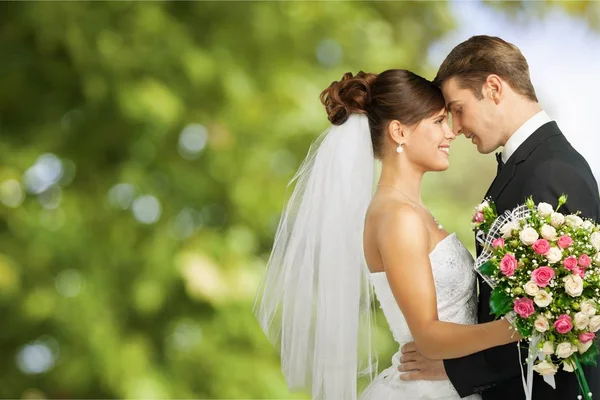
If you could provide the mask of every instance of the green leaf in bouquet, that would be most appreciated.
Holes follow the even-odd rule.
[[[494,219],[498,217],[498,215],[496,205],[494,202],[491,202],[489,203],[491,208],[493,212]]]
[[[509,294],[505,293],[503,290],[497,287],[492,291],[490,298],[490,307],[491,313],[499,317],[504,315],[510,311],[513,307],[513,301]]]
[[[583,354],[579,355],[579,359],[582,365],[595,366],[597,366],[597,359],[599,354],[599,350],[598,346],[596,342],[594,342],[588,350]]]
[[[517,330],[524,338],[529,337],[531,336],[532,332],[532,327],[528,321],[523,319],[517,318],[515,322]]]
[[[479,272],[483,274],[488,276],[492,276],[496,268],[491,260],[490,260],[478,267]]]

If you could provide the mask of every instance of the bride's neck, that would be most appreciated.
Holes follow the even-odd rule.
[[[384,186],[394,187],[412,200],[422,204],[421,197],[421,185],[424,173],[407,162],[399,162],[397,160],[382,160],[382,169],[378,184]]]

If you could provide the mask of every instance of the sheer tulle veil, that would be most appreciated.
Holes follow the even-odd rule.
[[[368,119],[365,115],[353,114],[342,124],[330,126],[312,145],[305,159],[290,184],[295,183],[295,188],[282,214],[276,234],[272,251],[253,309],[261,327],[269,339],[280,350],[283,373],[290,388],[311,392],[313,399],[336,399],[353,400],[357,398],[357,377],[363,374],[373,377],[377,371],[377,360],[373,348],[372,328],[373,324],[372,305],[373,293],[363,252],[363,232],[365,215],[373,193],[375,166]]]

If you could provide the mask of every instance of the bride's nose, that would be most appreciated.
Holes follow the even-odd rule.
[[[446,124],[445,127],[445,137],[446,139],[451,141],[455,139],[457,135],[454,132],[449,126],[449,125]]]

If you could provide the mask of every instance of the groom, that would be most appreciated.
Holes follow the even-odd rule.
[[[442,89],[448,109],[451,113],[454,132],[470,139],[480,153],[488,154],[503,146],[503,151],[497,154],[498,171],[485,196],[496,203],[499,215],[523,203],[531,195],[535,202],[545,201],[556,206],[558,197],[563,193],[568,195],[568,203],[560,210],[565,213],[581,212],[581,216],[600,221],[600,202],[597,184],[586,161],[569,143],[556,124],[540,106],[530,78],[527,61],[517,47],[497,37],[475,36],[455,47],[441,65],[435,80]],[[400,368],[402,380],[428,380],[449,379],[462,398],[479,392],[485,400],[514,400],[525,399],[518,350],[516,344],[501,346],[460,358],[441,361],[428,360],[421,356],[413,342],[403,346]],[[564,400],[577,399],[579,388],[575,374],[563,371],[562,366],[555,376],[556,390],[552,389],[538,374],[534,373],[533,399],[538,400]],[[478,321],[482,323],[493,320],[489,305],[491,288],[479,278]],[[589,386],[595,397],[600,398],[600,368],[583,367]],[[521,342],[523,361],[528,351],[525,342]]]

